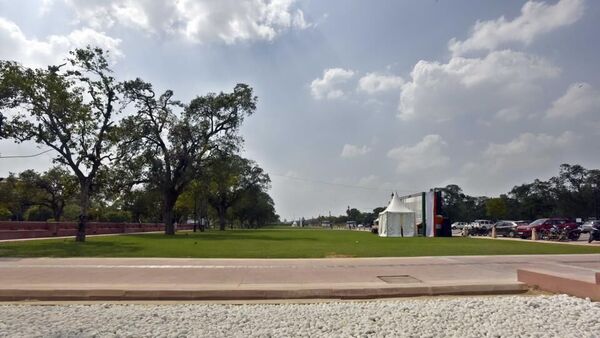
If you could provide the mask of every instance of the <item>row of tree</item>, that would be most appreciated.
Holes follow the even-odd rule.
[[[557,175],[545,181],[537,179],[532,182],[519,185],[514,187],[507,193],[494,198],[483,196],[472,196],[465,194],[459,186],[453,184],[436,190],[442,191],[443,205],[442,214],[453,222],[470,222],[477,219],[492,219],[533,220],[546,217],[562,217],[587,219],[600,218],[600,169],[587,169],[579,165],[562,164]],[[317,226],[324,222],[330,222],[334,224],[344,224],[348,221],[354,221],[358,224],[370,225],[376,220],[379,214],[386,207],[379,207],[370,211],[362,212],[355,208],[348,207],[346,215],[332,216],[320,216],[303,220],[303,224]]]
[[[600,181],[600,169],[587,169],[579,165],[564,164],[560,166],[559,174],[545,181],[537,179],[530,183],[523,184],[513,187],[507,194],[503,194],[496,198],[467,196],[458,185],[449,185],[440,189],[443,193],[445,215],[453,221],[469,221],[488,218],[496,220],[500,219],[533,220],[539,218],[555,216],[586,219],[599,217]]]
[[[225,229],[226,225],[245,227],[256,227],[278,221],[273,201],[267,192],[270,180],[262,170],[251,161],[235,155],[231,157],[214,158],[208,166],[209,170],[202,180],[198,179],[192,181],[178,199],[174,209],[174,220],[180,224],[191,219],[202,231],[208,220],[214,220],[220,229]],[[27,170],[17,174],[11,174],[0,182],[0,220],[26,221],[78,221],[79,211],[77,200],[79,193],[76,177],[64,168],[56,166],[43,173]],[[91,195],[89,220],[113,222],[162,222],[162,211],[162,201],[160,192],[147,183],[135,189],[122,191],[106,183],[98,193]]]
[[[372,225],[374,221],[378,218],[379,213],[383,211],[386,207],[378,207],[370,211],[362,212],[356,208],[352,208],[348,207],[345,215],[331,216],[325,216],[319,215],[319,216],[307,219],[302,219],[303,225],[310,226],[321,226],[323,222],[328,222],[332,224],[345,225],[347,221],[353,221],[357,224]]]
[[[14,61],[0,61],[0,139],[9,139],[19,142],[31,141],[54,150],[56,162],[70,171],[78,189],[79,221],[76,239],[84,242],[86,225],[90,217],[93,199],[108,201],[111,195],[134,195],[146,199],[157,197],[160,201],[165,234],[175,234],[176,206],[183,194],[192,194],[193,186],[217,185],[224,197],[208,199],[218,203],[220,225],[223,230],[227,213],[231,210],[234,201],[241,201],[243,196],[247,197],[245,203],[252,200],[272,206],[272,200],[265,195],[269,182],[268,176],[255,164],[236,155],[243,141],[238,131],[244,119],[255,112],[257,99],[249,85],[237,84],[231,93],[211,93],[197,97],[186,103],[175,100],[173,91],[156,92],[151,84],[140,79],[119,82],[113,75],[107,51],[90,47],[72,51],[66,63],[41,69],[28,68]],[[252,178],[243,177],[237,173],[226,179],[227,183],[211,180],[211,171],[214,176],[223,172],[216,167],[230,165]],[[266,218],[262,215],[249,217],[255,222]],[[244,195],[235,186],[244,188]],[[252,189],[256,193],[248,197]]]

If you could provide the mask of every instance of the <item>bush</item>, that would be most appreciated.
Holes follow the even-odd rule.
[[[130,221],[131,217],[130,213],[126,211],[116,210],[111,210],[106,212],[98,218],[101,219],[99,220],[106,222],[113,222],[117,223]]]
[[[29,221],[46,221],[54,216],[52,212],[49,208],[40,206],[34,206],[30,208],[25,212],[24,218]]]
[[[0,220],[5,221],[11,220],[12,214],[8,209],[4,207],[0,207]]]
[[[78,205],[74,204],[67,204],[64,209],[63,211],[62,220],[67,221],[78,221],[78,219],[80,212],[80,208]]]

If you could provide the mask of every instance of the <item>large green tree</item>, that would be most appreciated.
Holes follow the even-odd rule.
[[[257,228],[267,223],[278,221],[278,217],[275,213],[274,203],[272,199],[266,191],[263,191],[262,187],[258,185],[253,185],[242,191],[239,198],[233,206],[233,214],[243,227]]]
[[[237,84],[232,93],[209,94],[197,97],[187,105],[173,99],[173,92],[168,90],[157,96],[151,84],[138,79],[124,84],[125,97],[135,104],[135,113],[123,121],[123,141],[120,153],[128,156],[123,160],[124,173],[129,173],[131,183],[146,183],[155,187],[161,192],[163,203],[163,220],[165,224],[165,233],[172,236],[175,232],[174,223],[174,208],[178,198],[194,178],[202,177],[205,163],[215,150],[234,151],[242,141],[238,131],[245,117],[252,114],[256,108],[256,99],[250,86],[243,84]]]
[[[508,209],[506,201],[506,198],[499,197],[501,198],[491,198],[487,200],[485,204],[486,210],[486,215],[493,220],[498,220],[506,218],[508,214]]]
[[[36,204],[37,195],[37,191],[33,189],[23,182],[18,175],[11,173],[0,182],[0,205],[4,210],[8,210],[10,213],[9,219],[16,221],[21,221],[25,220],[25,215],[28,209]],[[6,211],[4,211],[4,216],[7,216]]]
[[[209,191],[208,202],[215,210],[218,216],[219,222],[219,229],[224,230],[227,223],[226,215],[229,209],[242,198],[244,193],[250,189],[257,188],[262,191],[266,191],[270,184],[270,178],[260,167],[253,162],[238,155],[234,155],[224,152],[217,152],[208,165]]]
[[[89,214],[90,198],[95,185],[98,172],[109,162],[114,159],[113,147],[117,141],[115,133],[115,116],[119,111],[119,92],[120,84],[113,78],[105,50],[89,47],[72,51],[65,64],[57,66],[50,66],[46,69],[32,69],[11,61],[0,61],[0,113],[6,116],[0,134],[0,138],[9,138],[19,142],[31,141],[54,150],[56,156],[54,160],[70,169],[78,180],[80,195],[79,199],[80,215],[76,238],[77,241],[85,241],[85,232]]]
[[[33,196],[33,203],[37,205],[45,207],[51,210],[54,221],[60,221],[62,217],[65,207],[69,202],[75,198],[78,191],[77,179],[66,169],[56,166],[41,174],[31,170],[26,170],[19,175],[19,179],[31,192]]]

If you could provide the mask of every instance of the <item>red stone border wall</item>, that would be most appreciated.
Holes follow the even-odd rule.
[[[22,222],[6,221],[0,221],[0,240],[50,237],[71,236],[75,236],[77,227],[77,222],[32,222],[26,221]],[[143,232],[164,231],[164,223],[121,223],[99,222],[89,222],[86,231],[87,235],[104,234],[133,233]],[[188,230],[192,229],[193,225],[189,224],[177,225],[177,230]]]
[[[600,301],[600,272],[595,272],[595,283],[578,279],[555,275],[550,273],[521,269],[517,269],[517,277],[518,281],[525,283],[530,286],[535,286],[542,290],[557,293],[563,293],[577,297],[584,298],[589,298],[595,301]]]

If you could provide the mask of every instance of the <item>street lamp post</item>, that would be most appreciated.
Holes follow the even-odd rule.
[[[592,183],[591,186],[593,190],[594,194],[594,203],[595,215],[595,219],[598,220],[599,218],[598,198],[598,184],[596,183]]]

